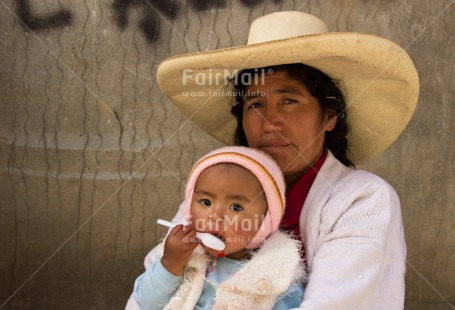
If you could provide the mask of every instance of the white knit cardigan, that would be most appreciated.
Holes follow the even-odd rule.
[[[256,309],[272,309],[277,297],[288,289],[293,282],[301,280],[304,274],[299,252],[300,242],[291,238],[285,234],[276,232],[266,239],[264,244],[252,257],[248,262],[229,279],[219,285],[216,291],[215,302],[213,309],[240,309],[244,306],[251,306]],[[193,310],[202,292],[208,263],[205,251],[199,246],[192,256],[185,270],[182,283],[169,303],[164,309],[168,310],[172,309]],[[272,268],[277,265],[280,268]]]
[[[300,215],[300,229],[306,253],[306,261],[309,280],[300,309],[317,309],[358,310],[383,309],[387,310],[404,309],[404,281],[406,250],[399,200],[393,188],[380,178],[364,171],[351,169],[344,166],[329,152],[311,188]],[[182,222],[183,203],[173,221]],[[145,260],[147,266],[154,254],[152,250]]]
[[[217,310],[251,308],[258,309],[272,309],[278,296],[284,293],[293,283],[298,281],[302,282],[307,281],[300,255],[301,243],[284,233],[277,231],[268,237],[262,247],[253,254],[252,258],[229,279],[218,285],[213,309]],[[185,268],[182,282],[169,303],[165,306],[163,310],[192,310],[198,301],[203,289],[206,274],[206,270],[210,260],[204,249],[199,245],[193,253]],[[162,258],[164,247],[164,241],[155,248],[156,257],[152,258],[153,260]],[[131,298],[126,309],[139,309],[138,305]]]
[[[399,199],[391,186],[378,177],[364,171],[350,169],[343,165],[329,152],[329,153],[311,188],[300,215],[300,229],[306,252],[306,261],[309,274],[309,280],[300,309],[335,309],[339,310],[366,309],[383,309],[387,310],[404,309],[404,282],[406,250]]]

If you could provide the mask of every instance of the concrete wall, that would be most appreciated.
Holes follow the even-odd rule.
[[[401,197],[408,249],[406,309],[455,309],[455,209],[454,92],[454,1],[429,0],[358,0],[304,1],[281,0],[141,1],[4,0],[0,2],[0,249],[0,308],[11,309],[122,309],[132,288],[133,281],[141,273],[143,257],[166,230],[155,225],[156,218],[170,219],[181,201],[187,173],[196,159],[206,152],[220,145],[186,119],[160,93],[155,78],[157,63],[171,55],[245,44],[249,24],[257,17],[274,11],[297,10],[311,13],[322,18],[332,31],[351,31],[372,33],[391,39],[405,48],[414,60],[421,78],[421,94],[415,116],[398,141],[377,159],[361,167],[378,174],[394,186]]]

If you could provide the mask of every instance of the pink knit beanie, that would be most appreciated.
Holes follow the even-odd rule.
[[[252,241],[246,248],[253,249],[261,246],[263,241],[272,233],[276,231],[284,213],[285,203],[285,184],[282,172],[279,167],[273,159],[263,152],[252,148],[233,146],[235,147],[226,147],[218,149],[209,153],[203,157],[194,165],[186,187],[185,195],[186,205],[184,211],[185,218],[191,215],[191,206],[195,187],[200,174],[209,167],[223,163],[229,163],[236,164],[250,171],[259,181],[264,191],[268,205],[268,209],[261,225]]]

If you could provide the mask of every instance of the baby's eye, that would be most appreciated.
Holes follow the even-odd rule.
[[[211,201],[207,199],[201,199],[200,201],[199,199],[199,203],[203,206],[207,206],[205,207],[211,206]]]
[[[243,207],[237,204],[233,204],[230,206],[230,210],[234,211],[235,212],[241,212],[243,209]]]

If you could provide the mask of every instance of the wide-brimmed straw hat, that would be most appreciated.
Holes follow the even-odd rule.
[[[247,45],[171,57],[163,61],[158,67],[157,80],[161,90],[191,120],[218,140],[228,145],[233,145],[236,121],[230,112],[232,105],[236,104],[234,82],[240,70],[259,68],[281,64],[302,63],[318,69],[336,80],[341,80],[347,105],[347,121],[350,127],[348,139],[348,155],[353,163],[357,164],[368,161],[389,147],[404,129],[412,116],[418,99],[419,85],[417,72],[411,59],[404,49],[389,40],[369,34],[338,32],[328,32],[327,26],[317,17],[301,12],[277,12],[256,19],[251,26]]]

